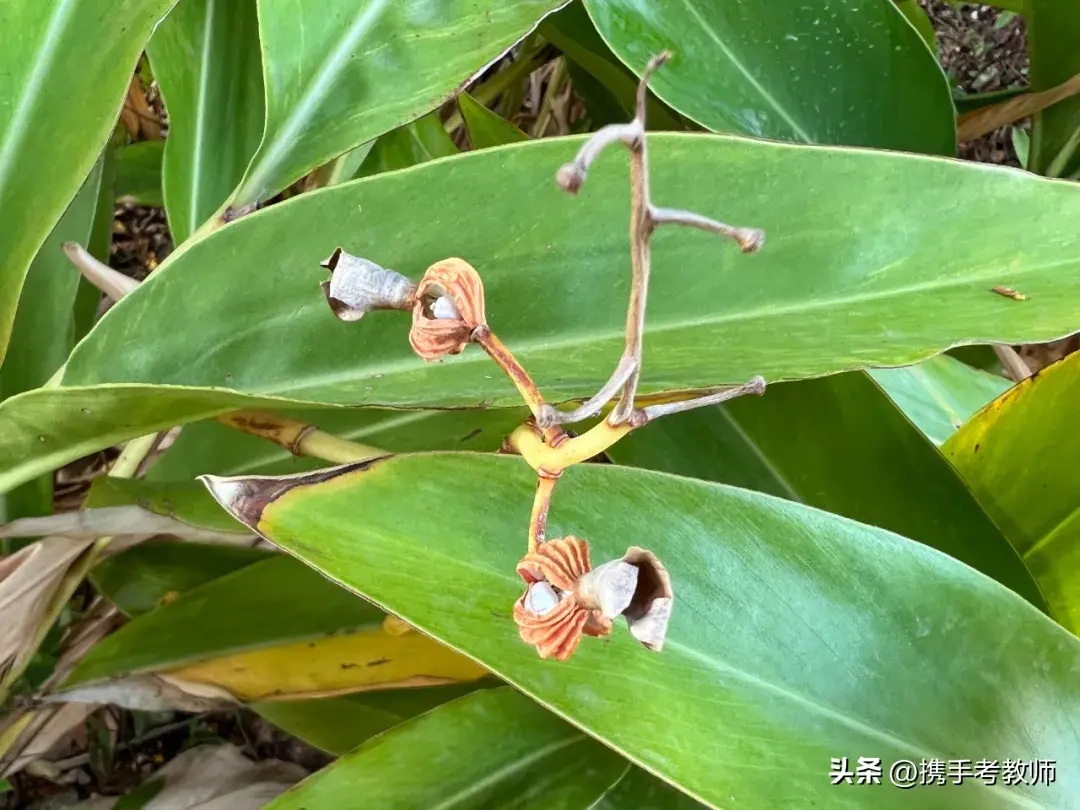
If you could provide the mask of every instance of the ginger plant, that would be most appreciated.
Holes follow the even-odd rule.
[[[635,116],[629,123],[606,126],[590,136],[573,161],[559,168],[555,182],[565,191],[574,195],[585,183],[590,166],[607,146],[621,143],[630,153],[631,204],[630,233],[632,280],[625,332],[625,349],[612,375],[594,396],[572,410],[561,410],[546,402],[530,375],[487,323],[482,276],[461,258],[447,258],[429,267],[418,284],[401,274],[337,248],[324,265],[332,274],[322,286],[334,315],[352,322],[377,309],[412,310],[411,347],[426,362],[463,352],[469,344],[477,344],[505,372],[531,411],[531,418],[512,432],[502,450],[518,454],[535,470],[538,480],[528,528],[526,553],[516,568],[527,589],[514,606],[513,614],[523,641],[535,647],[542,658],[569,659],[584,635],[605,636],[612,632],[614,618],[623,615],[633,636],[652,651],[662,648],[674,596],[668,572],[650,551],[634,546],[621,558],[592,569],[587,540],[573,537],[546,538],[547,517],[557,482],[565,469],[600,454],[628,433],[662,416],[764,392],[766,382],[760,377],[717,392],[638,407],[635,401],[642,365],[643,334],[651,264],[650,240],[657,228],[674,224],[708,231],[733,240],[745,254],[757,251],[764,243],[764,232],[754,228],[734,227],[692,212],[654,206],[650,196],[645,129],[646,92],[650,76],[671,56],[666,51],[648,62],[637,91]],[[582,435],[572,435],[562,427],[596,417],[618,396],[608,416]]]

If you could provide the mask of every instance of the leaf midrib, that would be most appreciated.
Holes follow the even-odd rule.
[[[252,161],[249,171],[234,196],[236,205],[243,206],[257,201],[267,177],[283,163],[290,148],[304,127],[312,118],[315,110],[333,89],[339,76],[358,42],[373,26],[390,0],[372,0],[357,15],[331,48],[285,119],[267,143],[265,139]],[[272,77],[265,76],[268,97]],[[269,104],[266,119],[269,123]]]
[[[769,91],[756,79],[694,6],[691,0],[682,0],[689,13],[695,18],[702,28],[736,69],[758,93],[781,117],[792,129],[797,136],[808,143],[813,143],[817,140],[809,135],[794,119]]]
[[[216,0],[206,0],[203,36],[199,67],[200,73],[194,123],[195,133],[192,160],[191,195],[189,203],[189,234],[195,233],[201,224],[199,206],[203,168],[202,163],[203,148],[206,137],[207,113],[207,98],[209,87],[210,63],[213,55],[211,47]]]
[[[524,770],[536,763],[572,745],[591,741],[587,736],[575,734],[566,739],[558,740],[543,747],[522,758],[510,763],[450,795],[447,799],[431,807],[430,810],[451,810],[464,801],[475,796],[483,790],[516,773]]]

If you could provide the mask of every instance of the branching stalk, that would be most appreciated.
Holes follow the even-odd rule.
[[[651,236],[657,227],[668,224],[701,229],[732,239],[746,254],[758,250],[764,244],[764,234],[760,229],[731,226],[692,212],[654,207],[650,198],[647,155],[647,140],[645,136],[647,85],[653,73],[671,57],[666,50],[651,60],[645,68],[638,88],[635,118],[627,125],[611,125],[596,132],[581,149],[573,162],[562,167],[557,174],[557,182],[562,189],[575,194],[585,182],[590,165],[606,147],[614,143],[623,143],[630,151],[631,203],[630,229],[632,280],[623,359],[611,379],[596,396],[575,412],[553,416],[549,413],[542,415],[546,421],[569,422],[581,412],[591,416],[611,398],[612,382],[626,374],[619,401],[607,419],[613,425],[647,422],[648,415],[634,409],[634,401],[641,373],[642,347],[651,259]],[[711,404],[717,395],[689,400],[681,405],[680,411]],[[731,391],[754,392],[759,388],[755,383]]]

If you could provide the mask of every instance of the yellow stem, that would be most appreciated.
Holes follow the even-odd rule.
[[[632,430],[630,424],[611,425],[608,421],[604,420],[580,436],[567,439],[557,446],[552,446],[544,443],[531,426],[523,425],[514,430],[509,437],[509,443],[534,469],[555,475],[567,468],[600,454]]]
[[[346,440],[323,431],[309,424],[271,413],[247,410],[242,410],[219,416],[218,421],[230,427],[280,445],[295,455],[304,455],[339,464],[365,460],[387,454],[384,450]]]

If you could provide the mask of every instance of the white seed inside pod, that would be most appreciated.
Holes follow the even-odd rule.
[[[431,308],[432,314],[435,319],[457,320],[461,317],[452,298],[447,295],[443,295],[436,300]]]
[[[558,605],[560,600],[558,595],[550,584],[544,580],[530,585],[524,603],[526,608],[537,615],[544,615]]]

